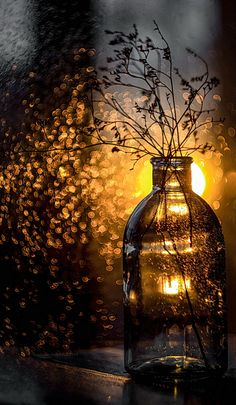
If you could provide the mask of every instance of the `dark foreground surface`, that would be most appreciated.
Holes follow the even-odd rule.
[[[219,381],[215,381],[182,387],[176,387],[159,386],[153,387],[135,383],[130,378],[123,370],[122,357],[122,349],[107,349],[84,350],[75,355],[67,355],[41,356],[41,358],[32,358],[23,359],[12,353],[5,354],[0,356],[0,404],[27,404],[31,405],[56,404],[92,404],[103,405],[107,404],[118,405],[138,404],[152,405],[184,404],[191,405],[220,405],[235,404],[236,388],[236,380],[233,375],[224,378]]]

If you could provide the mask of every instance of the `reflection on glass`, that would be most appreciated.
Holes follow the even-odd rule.
[[[154,187],[152,192],[140,203],[131,216],[127,225],[124,238],[124,286],[125,332],[125,367],[132,375],[151,378],[178,379],[203,377],[216,373],[221,373],[225,370],[227,362],[226,342],[225,299],[224,241],[220,225],[214,213],[204,200],[191,191],[191,158],[176,158],[169,167],[159,159],[153,159],[154,169],[153,173]]]

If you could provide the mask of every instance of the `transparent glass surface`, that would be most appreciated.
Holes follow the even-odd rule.
[[[227,366],[227,358],[225,298],[225,251],[223,234],[218,219],[208,204],[191,190],[191,158],[173,159],[171,164],[153,158],[153,191],[136,207],[127,224],[124,237],[124,307],[125,329],[125,366],[128,372],[134,376],[151,379],[175,380],[200,378],[223,373]]]

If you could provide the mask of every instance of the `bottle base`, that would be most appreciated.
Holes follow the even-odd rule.
[[[147,383],[163,382],[166,383],[182,383],[208,379],[221,374],[219,369],[218,371],[207,368],[203,360],[195,358],[180,356],[168,356],[160,358],[155,358],[145,361],[138,361],[130,363],[126,369],[131,376],[135,379]]]

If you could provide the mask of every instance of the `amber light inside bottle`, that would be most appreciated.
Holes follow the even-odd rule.
[[[224,241],[220,225],[214,213],[204,200],[191,191],[191,158],[177,158],[168,162],[152,158],[153,170],[153,190],[135,209],[127,224],[124,237],[124,303],[125,325],[125,366],[128,372],[135,377],[149,380],[180,381],[191,380],[224,373],[227,363],[225,300]]]
[[[185,278],[185,284],[183,280],[180,276],[163,276],[161,283],[161,291],[163,294],[172,295],[178,295],[176,294],[184,293],[186,287],[190,291],[191,289],[191,283],[190,278]]]

